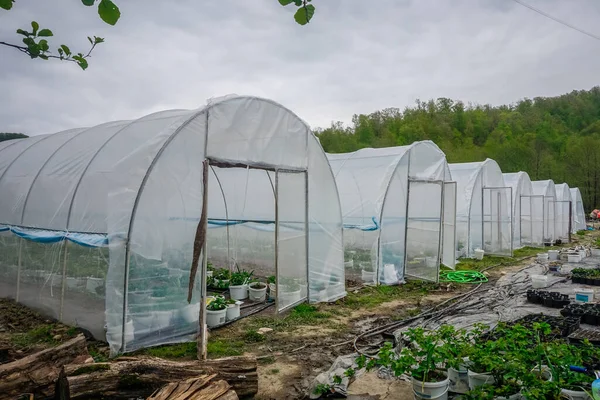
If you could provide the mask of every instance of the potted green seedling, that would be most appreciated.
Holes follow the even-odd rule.
[[[276,296],[276,277],[274,276],[269,276],[267,279],[268,284],[269,288],[269,297],[271,300],[275,300]]]
[[[226,319],[228,321],[230,321],[240,317],[240,307],[242,303],[243,302],[236,300],[232,299],[228,299],[230,300],[227,300]]]
[[[231,276],[231,272],[228,269],[222,268],[219,269],[214,271],[212,278],[213,278],[213,286],[217,289],[227,289],[229,286]]]
[[[206,306],[206,323],[208,327],[213,327],[217,326],[226,322],[227,303],[224,297],[218,296]]]
[[[236,265],[237,272],[232,273],[229,282],[229,290],[231,298],[237,300],[244,300],[248,298],[248,284],[254,272],[249,272],[245,270],[240,270],[238,265]]]
[[[250,301],[257,302],[264,302],[266,298],[267,284],[259,281],[255,281],[250,283],[248,287],[249,293],[249,297]]]

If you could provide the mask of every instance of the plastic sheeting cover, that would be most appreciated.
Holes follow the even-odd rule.
[[[586,223],[584,206],[581,194],[578,188],[571,188],[572,206],[573,226],[572,233],[576,233],[577,231],[586,229]]]

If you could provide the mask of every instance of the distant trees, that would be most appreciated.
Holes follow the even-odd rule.
[[[392,108],[365,115],[354,115],[350,128],[338,122],[317,133],[325,150],[334,153],[353,151],[365,147],[380,147],[406,145],[419,140],[433,140],[446,154],[449,162],[461,162],[480,161],[488,157],[496,160],[504,172],[527,171],[533,180],[552,179],[557,183],[566,182],[571,186],[580,188],[586,209],[600,206],[600,86],[587,91],[575,91],[558,97],[525,99],[514,104],[499,106],[465,104],[459,101],[443,98],[426,102],[418,100],[414,106],[401,110]]]
[[[0,142],[7,140],[17,139],[22,138],[27,138],[28,136],[24,134],[20,133],[4,133],[0,132]]]

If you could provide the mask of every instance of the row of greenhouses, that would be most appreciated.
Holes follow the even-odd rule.
[[[449,165],[443,152],[431,140],[394,148],[364,149],[348,154],[326,154],[307,124],[287,108],[270,100],[253,97],[227,96],[196,110],[173,110],[155,113],[132,121],[123,121],[0,142],[0,296],[9,297],[65,323],[85,328],[98,339],[109,341],[113,355],[149,346],[193,340],[198,331],[201,306],[207,300],[207,280],[214,270],[252,270],[254,279],[272,282],[277,314],[303,302],[331,302],[344,297],[347,280],[386,285],[403,284],[407,278],[437,281],[441,264],[454,269],[458,259],[481,253],[511,256],[514,249],[568,240],[569,234],[585,227],[585,217],[579,189],[548,181],[532,182],[525,172],[503,174],[495,160]],[[198,273],[190,275],[195,249],[202,252]],[[203,248],[197,236],[203,222],[206,233]],[[188,287],[194,288],[188,303]]]

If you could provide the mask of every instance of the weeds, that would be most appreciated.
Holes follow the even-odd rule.
[[[209,340],[207,347],[209,357],[214,358],[218,358],[232,356],[239,356],[243,354],[245,349],[245,345],[243,341],[226,340],[216,339],[214,340]]]
[[[431,291],[438,289],[438,285],[430,282],[416,281],[408,281],[406,284],[397,286],[384,286],[368,287],[363,289],[357,293],[349,293],[347,297],[340,302],[353,309],[366,308],[373,308],[383,303],[392,301],[398,299],[412,298],[425,296]]]
[[[197,354],[197,342],[190,342],[188,343],[184,343],[169,345],[154,347],[145,349],[140,352],[142,353],[150,356],[168,359],[195,358]]]
[[[26,348],[40,343],[53,344],[58,343],[53,338],[53,331],[55,327],[52,323],[47,325],[42,325],[27,332],[22,334],[17,334],[11,337],[11,341],[16,347],[21,348]]]
[[[266,337],[255,330],[253,329],[247,329],[243,337],[245,342],[254,343],[261,342],[266,340]]]

